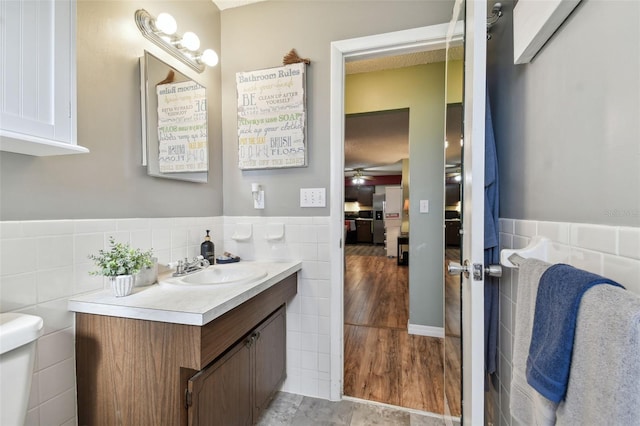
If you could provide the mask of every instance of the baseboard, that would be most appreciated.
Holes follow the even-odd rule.
[[[409,334],[425,336],[431,337],[444,338],[444,328],[440,327],[436,327],[420,325],[408,323],[408,332]]]

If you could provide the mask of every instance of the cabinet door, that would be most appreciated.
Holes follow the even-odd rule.
[[[373,206],[373,200],[374,186],[366,185],[368,186],[360,186],[358,189],[358,203],[362,206]]]
[[[369,220],[356,220],[357,238],[358,243],[372,243],[373,241],[372,227],[373,221]]]
[[[278,310],[264,323],[256,329],[255,335],[255,408],[254,419],[257,421],[261,412],[268,404],[273,394],[280,386],[286,376],[286,338],[285,307],[283,306]]]
[[[76,63],[75,52],[76,30],[76,0],[58,0],[54,1],[0,1],[0,14],[3,18],[0,27],[0,44],[5,50],[0,57],[0,73],[4,78],[0,79],[0,90],[3,94],[3,101],[0,106],[0,149],[30,155],[55,155],[88,152],[86,148],[76,145]]]
[[[191,404],[188,409],[189,425],[202,425],[213,426],[218,425],[231,426],[252,424],[252,410],[253,404],[252,395],[251,349],[252,337],[238,343],[222,358],[209,367],[201,371],[190,379],[188,385],[188,390],[191,394]]]
[[[357,201],[358,197],[358,187],[356,186],[345,186],[345,201],[350,202],[352,202]]]

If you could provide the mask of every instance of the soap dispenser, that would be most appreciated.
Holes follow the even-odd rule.
[[[206,230],[205,241],[201,245],[201,254],[204,258],[204,259],[208,260],[212,266],[215,262],[214,244],[211,240],[211,238],[209,234],[210,230]]]

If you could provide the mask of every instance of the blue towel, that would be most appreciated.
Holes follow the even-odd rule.
[[[608,284],[623,287],[618,283],[595,274],[563,264],[556,264],[549,268],[542,276],[538,287],[531,340],[526,371],[527,382],[544,397],[557,403],[564,399],[566,392],[569,375],[577,316],[582,296],[589,288],[599,284]]]

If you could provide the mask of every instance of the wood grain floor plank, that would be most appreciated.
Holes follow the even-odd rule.
[[[448,309],[452,311],[448,320],[453,342],[443,339],[408,334],[408,267],[398,266],[396,260],[380,256],[358,256],[346,256],[346,266],[344,296],[344,395],[441,414],[444,410],[445,388],[451,415],[460,416],[460,362],[459,339],[454,337],[459,332],[459,283],[450,279],[446,290]],[[448,251],[447,256],[457,261],[455,252]],[[452,350],[451,354],[445,353],[445,345]],[[450,371],[445,376],[445,365]]]
[[[429,407],[429,411],[437,413],[444,413],[443,370],[443,339],[423,336],[406,335],[407,342],[401,346],[403,350],[402,369],[402,381],[403,385],[402,402],[403,407],[422,409]]]

